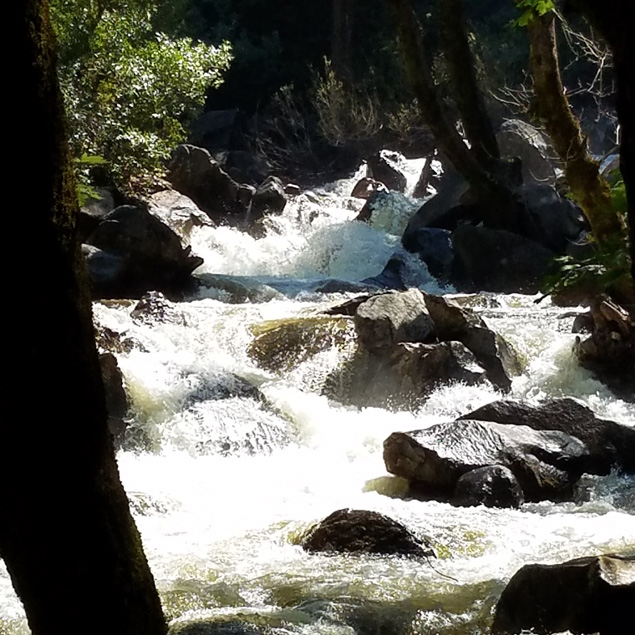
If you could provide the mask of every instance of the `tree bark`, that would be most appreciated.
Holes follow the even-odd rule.
[[[432,64],[424,47],[421,26],[409,0],[384,0],[393,16],[397,29],[406,76],[417,99],[422,118],[431,131],[440,150],[458,172],[472,187],[481,203],[488,227],[512,230],[519,230],[518,211],[521,204],[514,193],[510,176],[511,166],[501,161],[488,161],[484,166],[479,159],[479,153],[471,151],[464,142],[453,123],[446,115],[446,109],[440,100],[431,72]],[[480,154],[487,152],[481,144],[477,144],[481,149]],[[471,56],[462,64],[472,64]],[[470,108],[464,103],[462,108]]]
[[[567,100],[560,76],[555,27],[555,13],[549,12],[541,16],[536,16],[527,24],[530,44],[530,63],[539,116],[564,167],[566,179],[574,198],[579,204],[590,224],[594,236],[600,245],[607,244],[623,233],[623,227],[612,204],[609,186],[605,179],[600,175],[598,163],[590,156],[585,138]]]
[[[469,44],[463,8],[462,0],[437,0],[440,22],[440,35],[453,87],[453,96],[457,105],[466,136],[478,161],[495,170],[500,154],[494,130],[486,109],[482,94],[478,85],[473,57]]]
[[[11,162],[16,170],[13,183],[30,182],[31,188],[20,193],[25,203],[16,218],[17,230],[28,235],[28,252],[13,273],[18,285],[6,328],[15,343],[5,364],[9,371],[7,393],[13,398],[13,417],[6,413],[0,424],[0,446],[4,455],[0,460],[0,551],[25,610],[33,635],[92,633],[114,635],[157,635],[167,632],[161,606],[120,479],[110,435],[91,317],[91,306],[75,232],[77,200],[64,123],[63,106],[55,72],[53,41],[46,0],[25,0],[8,8],[15,49],[11,61],[21,86],[11,94],[9,121],[21,131],[22,142]]]
[[[627,194],[627,215],[629,227],[631,263],[631,277],[635,282],[635,43],[632,26],[632,3],[621,0],[569,0],[569,4],[579,10],[598,30],[612,51],[617,88],[617,113],[621,128],[620,151],[620,167]],[[631,306],[631,314],[635,315],[635,307]]]

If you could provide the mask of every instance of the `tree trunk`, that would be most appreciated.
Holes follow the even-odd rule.
[[[591,226],[594,236],[600,245],[609,243],[624,231],[612,203],[609,186],[605,179],[600,175],[598,163],[589,156],[586,140],[582,133],[578,122],[572,112],[565,94],[560,75],[555,28],[555,13],[549,12],[541,16],[536,16],[527,24],[530,44],[530,61],[534,90],[538,106],[538,114],[564,167],[566,179],[574,198],[579,204]]]
[[[417,99],[423,120],[430,129],[441,152],[450,162],[456,170],[471,186],[479,199],[485,218],[485,223],[490,227],[514,231],[519,229],[518,212],[521,203],[514,194],[511,174],[514,167],[502,161],[493,161],[498,152],[488,142],[480,143],[486,135],[477,134],[478,124],[470,125],[470,133],[479,137],[478,152],[472,152],[464,142],[453,123],[446,115],[446,109],[439,98],[431,72],[432,64],[424,48],[421,26],[409,0],[385,0],[387,6],[394,17],[407,78]],[[461,111],[468,110],[472,107],[479,109],[477,104],[468,104],[467,95],[475,96],[471,90],[463,94]],[[478,158],[486,153],[489,158],[484,165]],[[472,64],[471,54],[462,64]],[[471,121],[479,118],[467,117]],[[449,33],[446,38],[453,38]],[[454,34],[457,39],[461,34]]]
[[[569,4],[577,9],[596,27],[611,49],[613,56],[615,74],[617,86],[617,112],[621,128],[620,149],[620,167],[627,193],[627,213],[630,237],[631,275],[635,282],[635,43],[632,26],[632,3],[621,0],[569,0]],[[635,316],[635,307],[631,306],[631,313]]]
[[[13,398],[13,417],[5,413],[0,426],[0,446],[5,454],[0,461],[0,552],[25,608],[33,635],[85,633],[128,635],[163,634],[166,630],[160,603],[120,478],[108,429],[105,402],[93,332],[90,302],[75,234],[77,198],[65,132],[62,101],[56,79],[53,41],[46,0],[25,0],[8,8],[15,47],[11,63],[21,83],[7,102],[10,112],[7,120],[22,133],[22,142],[11,162],[16,170],[12,183],[31,183],[29,189],[20,192],[24,201],[15,229],[27,237],[28,251],[12,274],[18,285],[6,329],[15,343],[5,364],[9,371],[7,394]]]
[[[466,136],[478,161],[496,170],[500,154],[494,130],[486,109],[482,94],[478,86],[472,52],[470,48],[462,4],[461,0],[438,0],[441,40],[453,87],[453,96],[458,108]]]

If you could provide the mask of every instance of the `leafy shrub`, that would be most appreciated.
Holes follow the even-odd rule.
[[[208,89],[219,85],[231,59],[231,50],[228,42],[215,47],[186,38],[173,38],[154,29],[153,19],[159,8],[156,0],[113,0],[103,3],[107,8],[96,13],[92,12],[93,4],[84,0],[54,0],[52,13],[60,44],[60,80],[65,97],[71,144],[75,155],[98,155],[107,160],[115,180],[124,187],[149,185],[153,178],[160,175],[171,149],[186,138],[186,126],[199,113]]]

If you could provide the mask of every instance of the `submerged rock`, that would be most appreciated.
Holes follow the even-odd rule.
[[[433,425],[428,428],[407,433],[395,432],[384,441],[384,461],[388,472],[409,480],[412,488],[424,496],[448,500],[452,497],[460,477],[474,469],[497,465],[509,468],[520,485],[524,496],[528,501],[560,500],[570,495],[574,484],[588,468],[589,454],[584,444],[576,438],[558,431],[537,431],[525,426],[518,426],[471,420],[461,420]]]
[[[376,512],[363,510],[341,509],[328,516],[311,529],[302,541],[301,546],[308,552],[368,553],[388,555],[400,555],[425,558],[434,556],[434,552],[426,542],[418,538],[403,525],[385,515]]]
[[[586,445],[592,457],[590,469],[593,473],[606,474],[614,467],[630,473],[635,472],[635,428],[597,417],[593,411],[582,403],[572,398],[560,398],[546,401],[536,406],[527,403],[504,400],[492,402],[459,418],[464,419],[489,421],[506,424],[525,425],[537,430],[558,430],[577,437]]]
[[[555,632],[570,631],[577,634],[624,635],[629,632],[635,600],[635,556],[624,556],[609,554],[581,558],[554,565],[533,564],[522,567],[512,578],[504,590],[497,605],[492,630],[492,635],[514,635],[526,629],[537,635],[549,635]]]

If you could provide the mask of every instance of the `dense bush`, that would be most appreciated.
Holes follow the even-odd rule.
[[[97,7],[88,0],[52,0],[52,13],[60,47],[60,80],[65,97],[72,149],[76,156],[98,155],[106,159],[118,184],[125,187],[146,185],[162,171],[164,162],[173,147],[184,140],[188,123],[200,112],[207,89],[219,85],[231,59],[230,45],[225,43],[215,47],[184,37],[173,37],[157,31],[156,20],[161,8],[158,0],[109,0]]]

